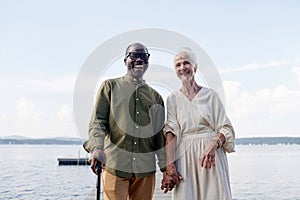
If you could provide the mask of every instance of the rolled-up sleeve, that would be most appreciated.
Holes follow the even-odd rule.
[[[171,94],[167,99],[167,117],[164,129],[164,134],[168,133],[166,132],[171,132],[178,137],[179,135],[179,124],[176,116],[176,104],[175,99],[174,97],[173,99]]]
[[[223,145],[223,149],[228,153],[235,152],[235,133],[232,125],[229,119],[226,114],[224,107],[220,99],[215,91],[211,90],[212,97],[213,99],[212,104],[213,102],[212,108],[213,106],[213,111],[215,123],[215,128],[217,133],[222,133],[225,137],[226,140]]]

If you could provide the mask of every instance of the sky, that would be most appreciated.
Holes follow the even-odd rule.
[[[300,2],[296,0],[279,1],[275,0],[211,1],[157,1],[139,1],[135,0],[125,1],[70,1],[42,1],[34,0],[20,1],[12,0],[8,1],[0,0],[0,91],[1,95],[0,114],[0,136],[19,135],[36,138],[53,137],[83,137],[78,131],[74,115],[74,88],[82,66],[94,50],[102,44],[115,36],[129,31],[150,28],[169,30],[186,36],[202,47],[214,64],[221,78],[225,95],[224,107],[235,129],[236,137],[287,136],[299,137],[300,101],[300,12],[299,14]],[[126,72],[121,58],[112,64],[117,67],[109,69],[102,77],[120,76]],[[153,61],[172,67],[172,56],[163,56],[154,50],[150,54]],[[165,98],[167,93],[160,91]],[[109,50],[114,51],[113,46]]]

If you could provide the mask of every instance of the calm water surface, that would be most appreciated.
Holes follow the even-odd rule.
[[[232,191],[234,199],[263,199],[273,199],[275,200],[280,199],[293,200],[300,199],[300,145],[269,145],[251,146],[245,145],[247,146],[237,146],[237,152],[228,155],[231,178]]]
[[[95,188],[96,178],[91,172],[89,166],[58,166],[57,162],[57,158],[63,156],[78,156],[79,150],[82,157],[86,157],[86,153],[82,150],[80,146],[66,145],[0,145],[0,200],[13,199],[24,199],[28,200],[41,199],[64,199],[68,200],[85,199],[88,194]],[[247,146],[238,145],[236,148],[237,152],[228,155],[233,198],[240,200],[257,199],[286,199],[291,200],[300,199],[300,145],[280,145],[258,146]]]

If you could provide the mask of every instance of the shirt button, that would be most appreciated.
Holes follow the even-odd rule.
[[[136,126],[137,129],[140,127]]]
[[[135,141],[134,144],[137,144]]]
[[[136,113],[139,114],[138,110]]]
[[[132,159],[135,160],[135,158]]]
[[[136,101],[139,101],[139,98],[136,98]]]

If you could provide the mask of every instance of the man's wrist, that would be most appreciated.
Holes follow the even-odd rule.
[[[174,163],[170,163],[170,164],[166,166],[166,174],[172,176],[177,174],[177,172],[176,165]]]

